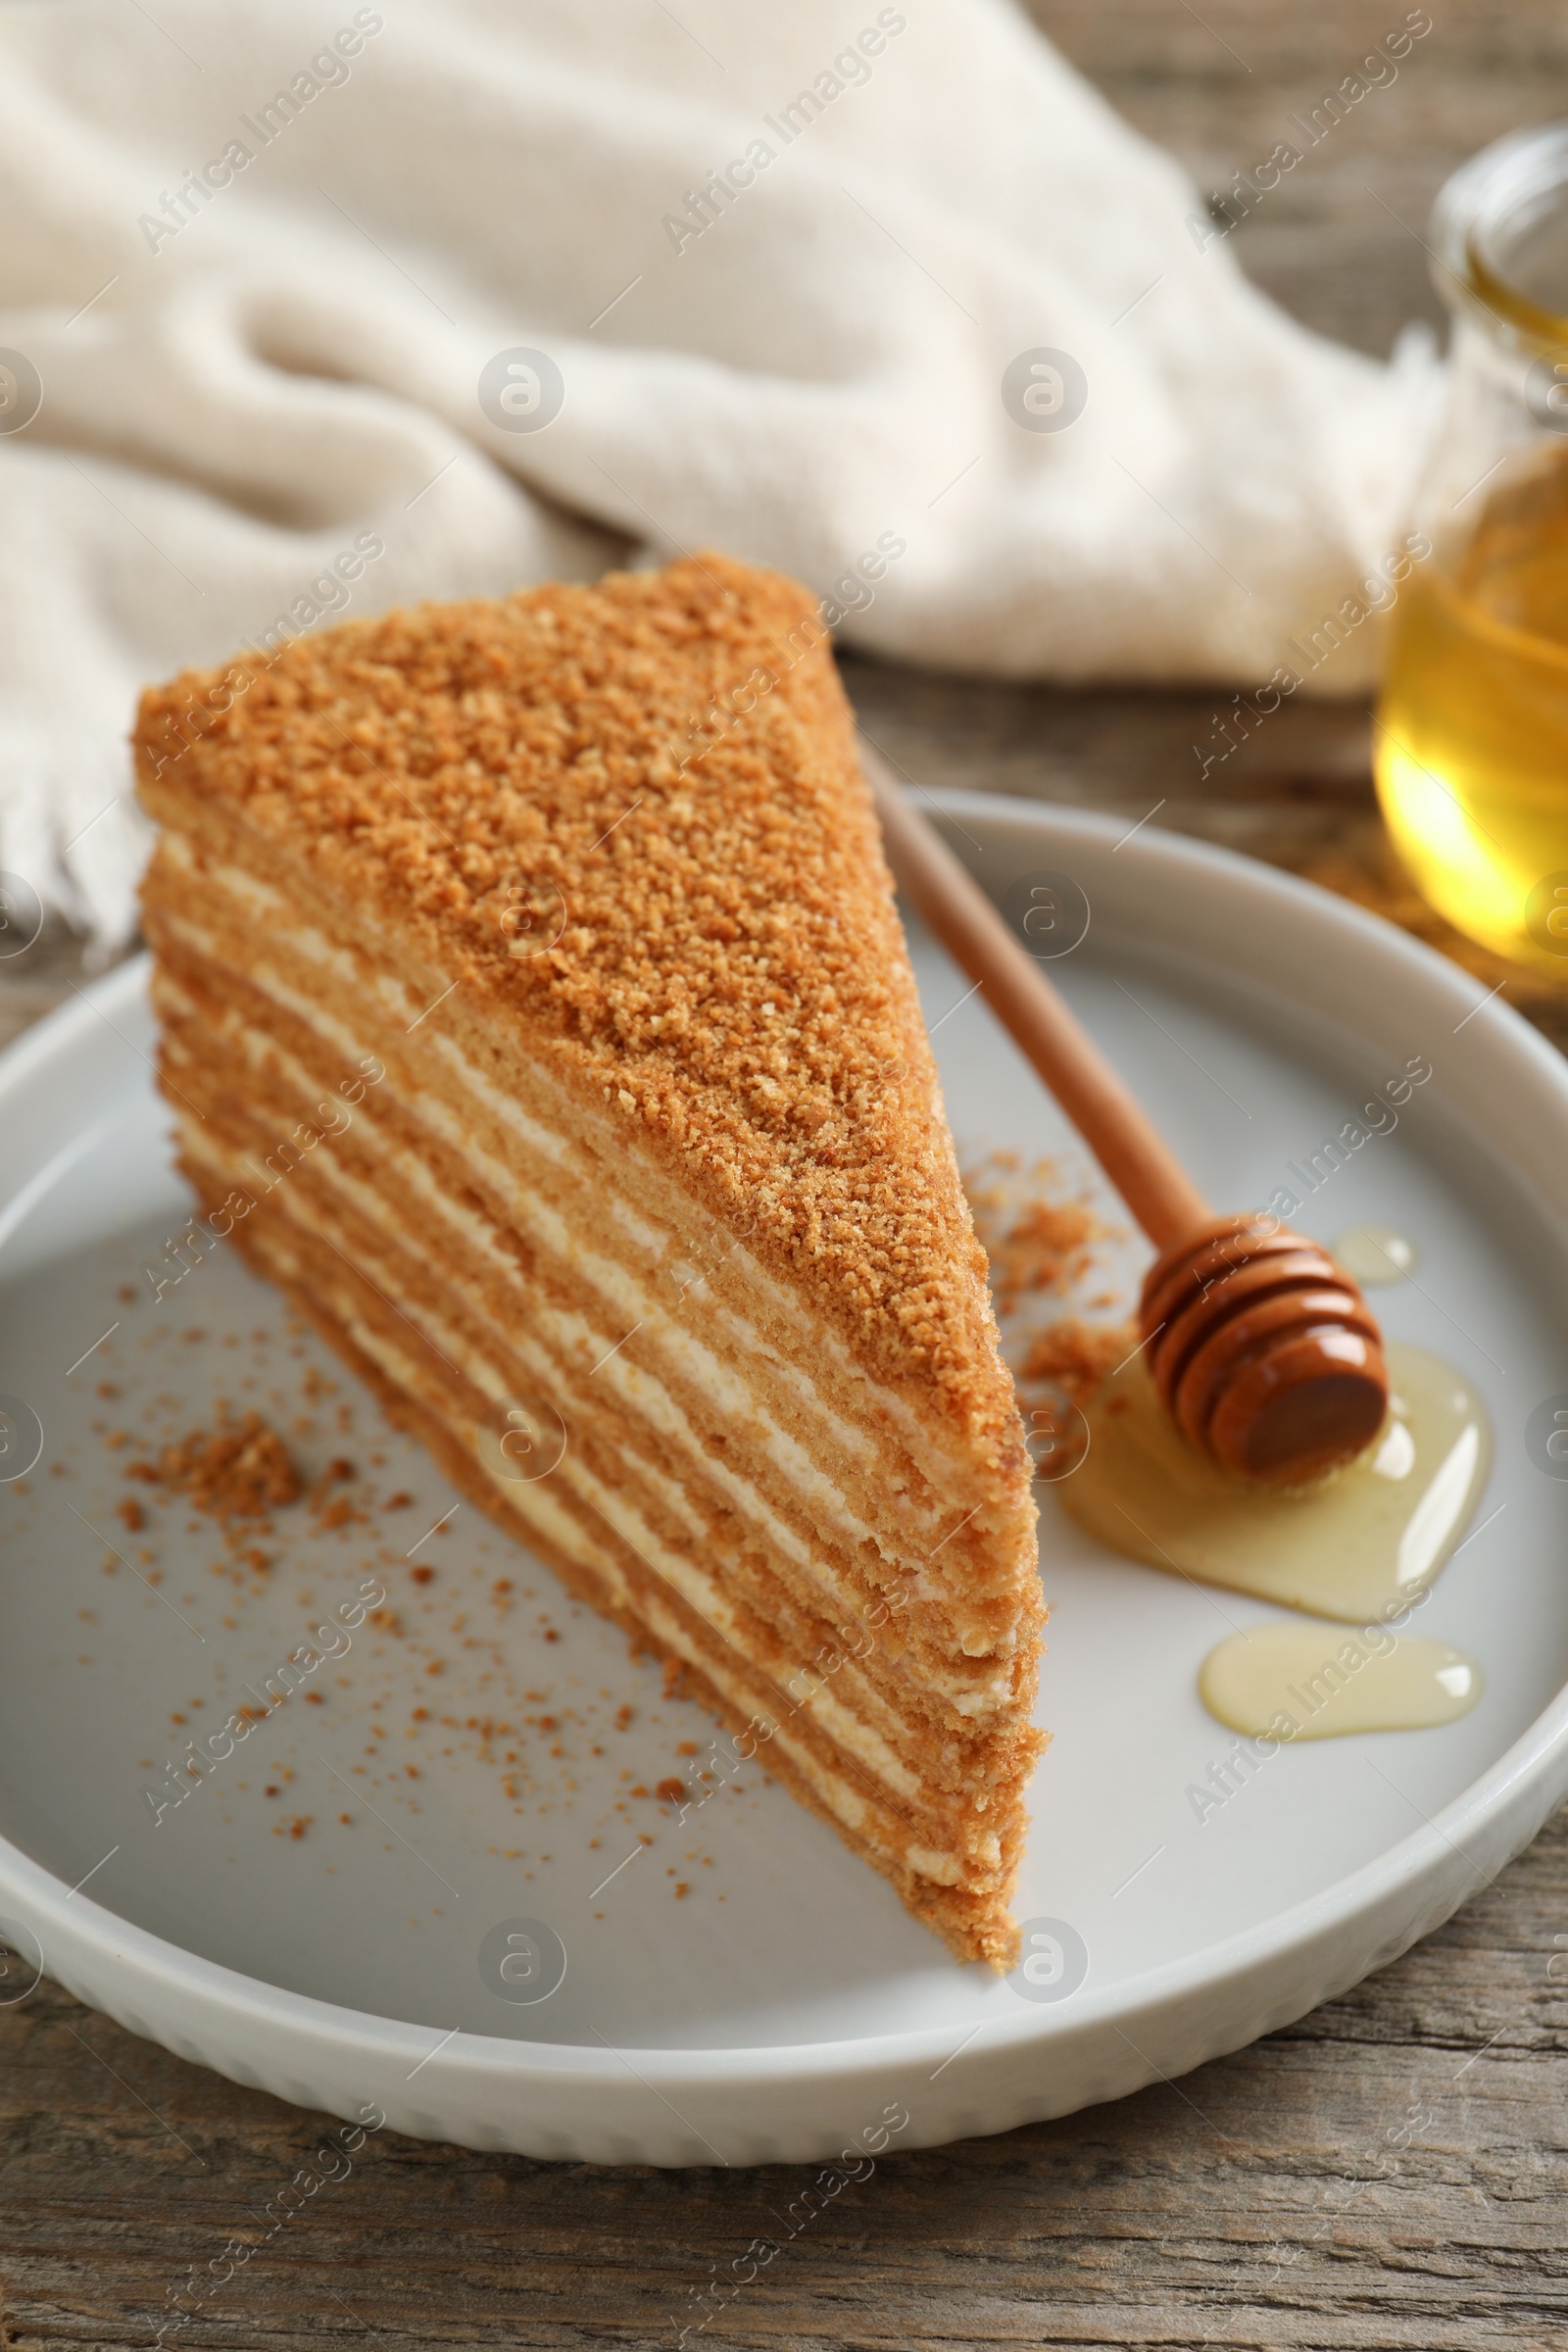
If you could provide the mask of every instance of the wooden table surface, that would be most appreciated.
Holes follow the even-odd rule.
[[[697,2341],[725,2348],[1216,2346],[1460,2352],[1567,2346],[1568,1813],[1446,1928],[1340,2002],[1178,2082],[1054,2124],[897,2159],[843,2195]],[[602,2171],[380,2137],[183,2336],[191,2347],[674,2346],[676,2315],[799,2187],[789,2171]],[[148,2345],[170,2286],[234,2235],[261,2237],[253,2217],[318,2145],[321,2121],[163,2054],[45,1984],[0,2019],[0,2346]],[[1371,796],[1365,709],[1298,702],[1204,786],[1192,754],[1214,705],[1210,694],[1062,694],[847,663],[852,692],[876,738],[918,779],[1083,803],[1139,816],[1163,797],[1161,821],[1317,876],[1448,948],[1568,1048],[1568,994],[1506,973],[1426,916],[1390,863]],[[1383,355],[1407,318],[1436,318],[1420,238],[1433,192],[1457,160],[1505,128],[1568,112],[1568,14],[1547,0],[1430,0],[1434,25],[1392,88],[1375,92],[1235,235],[1252,274],[1309,323]],[[1133,121],[1183,157],[1206,191],[1269,151],[1291,111],[1317,100],[1404,11],[1328,0],[1310,9],[1227,0],[1034,0],[1038,20]],[[75,950],[48,941],[0,984],[0,1039],[61,996]]]

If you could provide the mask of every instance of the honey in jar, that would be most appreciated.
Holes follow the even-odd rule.
[[[1433,551],[1409,575],[1391,622],[1374,750],[1379,799],[1396,849],[1425,898],[1459,930],[1499,954],[1568,975],[1568,125],[1505,138],[1464,167],[1440,196],[1433,232],[1439,285],[1456,313],[1448,416],[1427,474],[1419,518]]]

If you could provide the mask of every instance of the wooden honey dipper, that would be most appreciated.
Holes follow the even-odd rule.
[[[1143,1283],[1140,1327],[1156,1392],[1188,1441],[1236,1476],[1277,1486],[1304,1485],[1358,1456],[1384,1426],[1390,1387],[1379,1329],[1357,1286],[1320,1246],[1292,1233],[1266,1212],[1216,1218],[1134,1098],[990,901],[862,740],[860,757],[875,800],[890,864],[901,887],[1043,1078],[1159,1253]]]

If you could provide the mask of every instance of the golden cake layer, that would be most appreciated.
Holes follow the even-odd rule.
[[[163,827],[144,894],[167,1089],[188,1177],[248,1256],[307,1310],[464,1489],[589,1599],[679,1667],[720,1716],[765,1740],[769,1764],[961,1954],[1007,1965],[1042,1622],[1027,1457],[847,709],[820,623],[805,592],[781,578],[708,556],[666,569],[358,621],[147,694],[136,740],[142,799]]]

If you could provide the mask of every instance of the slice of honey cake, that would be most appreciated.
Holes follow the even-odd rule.
[[[1042,1619],[1029,1463],[845,699],[812,600],[788,580],[711,556],[646,572],[357,620],[146,694],[136,739],[141,798],[162,828],[143,896],[167,1091],[184,1171],[213,1221],[312,1318],[463,1491],[669,1666],[961,1956],[1009,1966],[1016,1935],[1006,1910],[1022,1845]]]

